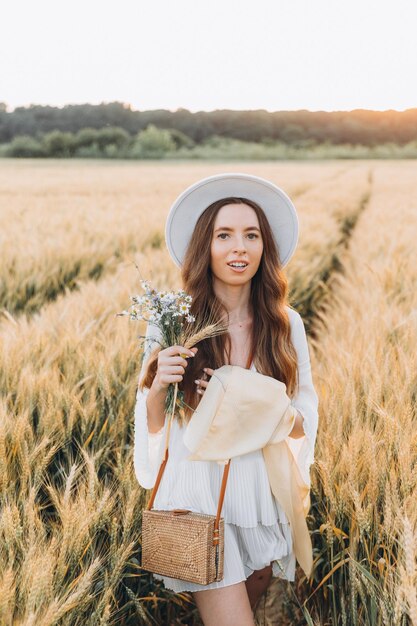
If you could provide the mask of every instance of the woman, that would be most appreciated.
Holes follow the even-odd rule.
[[[203,179],[185,190],[172,205],[166,224],[166,242],[173,260],[181,269],[183,289],[193,297],[191,314],[202,319],[210,313],[228,320],[228,333],[203,341],[190,350],[180,346],[171,346],[143,361],[135,411],[135,470],[139,483],[147,489],[153,487],[162,458],[166,422],[164,411],[165,396],[169,384],[177,382],[187,404],[195,409],[214,369],[227,363],[249,368],[285,382],[293,406],[298,409],[297,419],[288,439],[306,482],[313,459],[318,417],[318,399],[312,381],[308,346],[303,322],[299,314],[287,304],[288,284],[282,269],[294,252],[298,237],[298,222],[294,206],[286,194],[269,181],[245,174],[223,174]],[[192,592],[204,624],[234,624],[238,613],[240,625],[253,624],[253,608],[274,575],[292,581],[296,578],[291,530],[285,513],[271,491],[261,449],[232,459],[222,512],[225,522],[224,579],[205,586],[154,574],[169,590]],[[168,461],[154,503],[154,509],[185,508],[215,515],[224,467],[212,461],[188,461],[189,452],[182,440],[185,425],[175,420],[171,427]],[[148,323],[149,349],[158,338],[158,328]],[[185,419],[189,420],[193,411],[185,409]],[[187,360],[180,353],[193,357]]]

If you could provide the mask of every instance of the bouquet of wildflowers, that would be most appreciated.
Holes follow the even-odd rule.
[[[130,296],[132,303],[128,310],[123,311],[116,315],[129,315],[131,320],[151,322],[160,329],[161,337],[158,341],[162,349],[175,345],[180,345],[189,348],[193,347],[202,340],[227,332],[227,325],[210,318],[206,320],[197,320],[190,313],[192,297],[183,290],[158,292],[150,286],[150,280],[140,280],[141,286],[145,289],[145,294],[141,296],[137,295]],[[183,392],[178,391],[178,382],[169,385],[166,397],[165,412],[175,414],[176,407],[180,409],[185,406]],[[145,339],[145,336],[139,334],[139,338]],[[187,359],[188,355],[180,354]]]

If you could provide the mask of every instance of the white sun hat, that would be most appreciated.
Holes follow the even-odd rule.
[[[277,246],[282,267],[287,264],[294,252],[297,245],[299,227],[297,214],[293,203],[286,193],[272,182],[257,176],[244,173],[223,173],[201,179],[184,190],[173,203],[167,217],[165,229],[165,241],[171,257],[177,266],[181,267],[190,240],[199,217],[209,205],[218,200],[228,197],[236,196],[255,201],[263,210],[271,227]]]

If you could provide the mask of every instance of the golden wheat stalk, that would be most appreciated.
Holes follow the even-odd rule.
[[[180,336],[179,343],[187,348],[191,348],[203,340],[209,338],[222,334],[228,331],[228,325],[223,321],[214,321],[210,317],[207,322],[201,322],[191,327],[186,327],[182,332]],[[188,355],[181,354],[182,357],[188,358]]]

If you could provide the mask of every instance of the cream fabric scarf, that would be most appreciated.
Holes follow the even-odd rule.
[[[283,508],[290,523],[295,557],[307,576],[311,574],[313,562],[312,545],[306,519],[310,506],[310,484],[305,482],[286,439],[294,426],[297,411],[286,392],[286,385],[276,379],[236,365],[224,365],[214,371],[202,397],[185,430],[183,440],[185,445],[192,453],[187,460],[214,460],[221,464],[226,463],[229,458],[262,449],[272,492]]]

